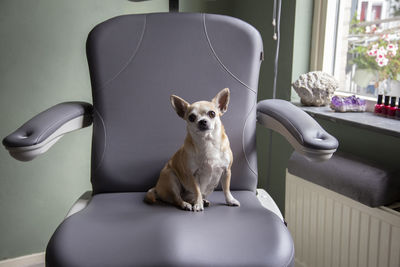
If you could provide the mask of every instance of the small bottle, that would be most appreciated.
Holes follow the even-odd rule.
[[[396,108],[396,97],[391,97],[390,107],[387,113],[387,116],[393,118],[395,117],[396,110],[399,108]]]
[[[385,116],[387,115],[390,109],[389,100],[390,100],[390,96],[385,96],[384,107],[382,109],[382,115]]]
[[[398,106],[395,113],[395,118],[399,120],[400,120],[400,96],[399,99]]]
[[[377,104],[375,105],[374,112],[377,115],[382,115],[383,109],[385,108],[382,102],[383,98],[383,96],[384,95],[380,94],[378,96]],[[400,115],[400,110],[399,113]]]

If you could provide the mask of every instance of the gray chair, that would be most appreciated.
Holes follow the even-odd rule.
[[[127,15],[114,18],[100,24],[90,32],[87,42],[87,52],[93,92],[93,105],[81,102],[70,102],[57,105],[39,114],[2,141],[11,155],[20,160],[30,160],[46,151],[67,132],[93,124],[91,179],[93,190],[86,200],[82,199],[84,208],[65,219],[52,236],[46,251],[46,266],[97,266],[294,266],[294,245],[288,229],[277,215],[262,206],[256,196],[257,175],[256,122],[282,133],[297,151],[313,159],[328,159],[338,146],[336,139],[328,134],[308,115],[288,102],[280,100],[267,100],[257,103],[258,76],[263,50],[260,34],[250,25],[238,19],[220,15],[173,13]],[[241,203],[240,207],[225,206],[223,193],[217,189],[209,198],[212,204],[202,212],[187,212],[162,203],[150,205],[143,202],[145,192],[154,185],[164,164],[183,142],[185,134],[185,124],[170,106],[169,98],[171,94],[176,94],[191,102],[212,98],[220,89],[230,87],[231,95],[229,109],[222,119],[229,137],[234,156],[231,187],[232,193]]]

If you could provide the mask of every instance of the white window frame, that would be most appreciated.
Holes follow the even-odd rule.
[[[349,25],[342,25],[338,27],[338,21],[342,21],[345,14],[344,9],[347,8],[346,4],[351,6],[351,1],[343,0],[314,0],[313,24],[310,57],[310,71],[314,71],[318,70],[326,72],[332,75],[337,74],[342,71],[344,71],[343,67],[336,65],[335,67],[335,59],[337,59],[336,53],[342,51],[341,46],[342,44],[336,36],[346,36],[349,30]],[[373,111],[374,106],[376,103],[376,97],[359,96],[367,101],[367,111]],[[335,91],[335,95],[344,96],[349,96],[354,94],[354,93],[342,91]],[[332,42],[333,37],[337,42]],[[345,86],[343,83],[339,88]],[[339,3],[343,1],[344,5]]]
[[[311,71],[320,70],[328,73],[333,75],[334,58],[335,54],[335,48],[334,43],[331,42],[331,38],[336,36],[336,25],[336,17],[338,5],[338,0],[318,0],[314,2],[313,27],[312,31],[311,52],[310,67]],[[335,23],[332,23],[333,20]]]

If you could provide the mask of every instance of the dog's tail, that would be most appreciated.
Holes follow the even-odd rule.
[[[155,187],[154,187],[150,189],[149,189],[145,196],[144,201],[149,204],[154,204],[157,200],[157,196]]]

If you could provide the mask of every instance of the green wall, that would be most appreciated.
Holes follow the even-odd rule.
[[[298,79],[300,75],[305,73],[309,71],[310,59],[310,53],[312,33],[313,7],[314,0],[296,0],[296,11],[294,33],[293,51],[292,72],[292,82]],[[300,102],[300,99],[292,87],[291,92],[291,102]]]
[[[72,0],[68,1],[54,0],[1,0],[0,5],[0,124],[0,138],[4,137],[34,115],[59,102],[77,100],[91,102],[90,87],[85,51],[85,40],[92,27],[108,18],[122,14],[133,13],[163,12],[168,10],[168,0],[139,1],[118,0]],[[11,158],[4,149],[0,149],[0,260],[43,251],[50,237],[73,203],[84,191],[90,190],[89,171],[91,127],[69,134],[63,138],[45,154],[31,162],[21,163]],[[282,7],[281,40],[277,98],[290,99],[290,84],[295,73],[305,73],[308,69],[308,60],[311,23],[309,8],[313,6],[311,0],[285,0]],[[205,12],[231,15],[245,20],[254,25],[263,36],[265,56],[260,75],[259,99],[271,98],[272,94],[275,43],[272,38],[273,30],[271,25],[273,1],[257,0],[219,0],[215,1],[195,0],[180,1],[180,10],[188,12]],[[292,149],[283,137],[261,128],[257,130],[259,154],[259,184],[267,189],[282,210],[284,206],[284,196],[285,168]],[[303,19],[299,19],[297,11],[302,11],[301,15]]]
[[[398,153],[400,150],[400,139],[398,138],[362,128],[352,126],[346,123],[344,124],[340,122],[334,122],[324,119],[317,119],[317,120],[325,130],[337,138],[339,142],[339,150],[374,162],[391,171],[400,171]]]

